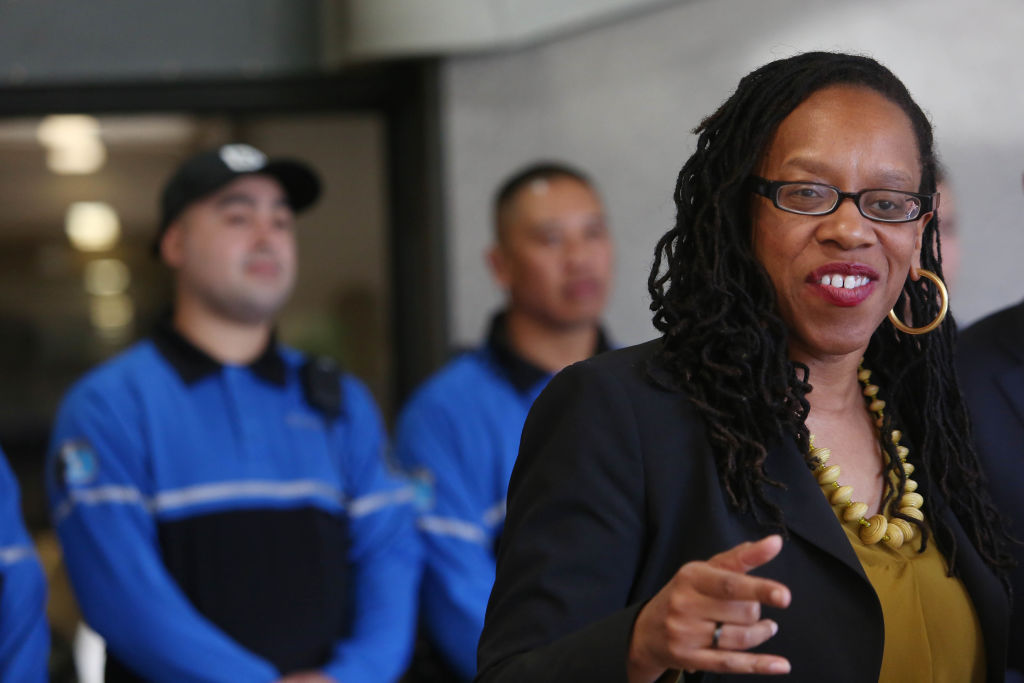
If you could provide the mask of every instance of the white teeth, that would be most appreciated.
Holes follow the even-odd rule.
[[[823,275],[820,281],[821,284],[838,288],[853,289],[859,287],[864,286],[869,283],[869,278],[865,276],[855,275],[848,275],[844,276],[839,274]]]

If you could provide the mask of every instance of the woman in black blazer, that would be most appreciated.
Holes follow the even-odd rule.
[[[622,681],[754,679],[778,675],[805,681],[1002,681],[1007,649],[1006,538],[993,523],[992,506],[982,487],[951,362],[954,323],[948,318],[936,243],[935,159],[929,122],[896,76],[870,58],[830,53],[809,53],[769,64],[744,78],[731,98],[699,126],[697,150],[680,172],[676,190],[677,221],[658,245],[650,286],[660,339],[574,365],[554,379],[530,412],[510,488],[497,574],[478,651],[480,681]]]

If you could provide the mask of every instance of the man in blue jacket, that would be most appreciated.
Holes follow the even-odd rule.
[[[18,486],[2,452],[0,452],[0,681],[13,681],[42,683],[48,679],[49,632],[46,616],[46,580],[31,540],[25,528],[21,513]]]
[[[229,145],[194,156],[180,167],[165,186],[157,250],[175,275],[174,312],[152,336],[87,375],[67,395],[57,417],[48,470],[48,492],[73,586],[87,621],[108,643],[107,680],[358,682],[393,681],[401,675],[411,651],[420,556],[409,489],[384,468],[382,425],[371,397],[360,382],[321,359],[312,359],[275,341],[272,322],[291,291],[296,272],[294,215],[312,204],[320,193],[318,177],[303,162],[270,159],[247,145]]]
[[[460,355],[422,386],[403,409],[396,432],[396,452],[401,465],[433,485],[433,504],[419,520],[427,555],[421,594],[422,618],[431,647],[441,655],[447,675],[468,681],[476,672],[476,649],[495,572],[495,547],[503,524],[506,491],[526,415],[535,398],[557,370],[608,348],[598,323],[610,289],[613,251],[602,204],[590,180],[580,172],[565,165],[545,163],[527,167],[507,180],[498,191],[494,202],[495,244],[487,256],[493,275],[506,294],[505,308],[492,321],[487,340],[479,349]]]

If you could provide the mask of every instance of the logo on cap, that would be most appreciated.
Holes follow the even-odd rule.
[[[220,147],[219,156],[228,168],[237,173],[244,173],[257,171],[265,166],[268,158],[259,150],[249,145],[243,144],[231,144]]]

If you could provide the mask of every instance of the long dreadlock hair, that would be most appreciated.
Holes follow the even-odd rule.
[[[899,79],[873,58],[815,51],[770,63],[744,77],[731,97],[696,128],[697,148],[679,173],[674,195],[677,211],[674,227],[659,240],[648,284],[655,327],[664,335],[657,361],[668,373],[670,387],[685,390],[706,424],[719,475],[732,506],[751,513],[764,526],[784,530],[781,510],[767,499],[764,487],[781,485],[766,476],[764,465],[769,447],[784,438],[795,438],[803,453],[808,452],[809,368],[788,359],[788,330],[778,313],[774,285],[752,251],[749,179],[783,119],[812,94],[829,86],[846,85],[870,88],[899,106],[910,119],[917,141],[922,171],[919,193],[935,193],[936,160],[930,122]],[[1005,579],[1005,571],[1012,563],[1006,549],[1007,538],[983,483],[953,365],[956,324],[951,316],[929,335],[911,336],[900,333],[886,319],[872,336],[864,363],[885,388],[887,403],[883,435],[900,425],[915,460],[955,514],[986,563]],[[939,302],[924,278],[915,283],[908,278],[895,308],[922,324],[938,315]],[[951,530],[942,523],[937,502],[925,508],[928,524],[897,514],[918,527],[926,543],[930,527],[954,574],[956,543]],[[942,275],[938,220],[933,216],[922,233],[921,267]],[[901,484],[906,478],[891,440],[882,438],[891,473]],[[893,500],[897,489],[888,484],[883,509]]]

